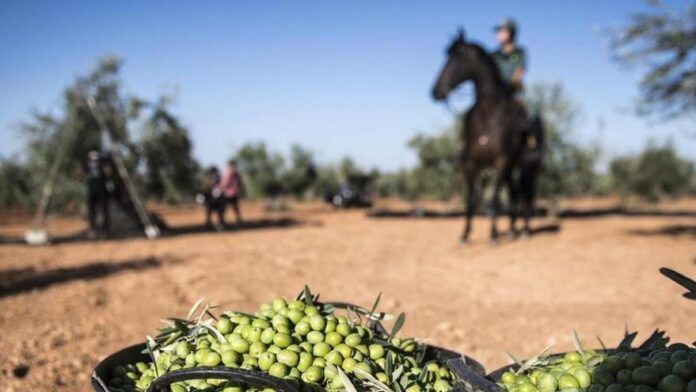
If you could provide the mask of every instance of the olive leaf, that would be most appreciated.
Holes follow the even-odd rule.
[[[553,344],[549,345],[540,352],[534,356],[524,361],[517,373],[520,374],[524,372],[530,368],[539,364],[541,358],[545,356],[548,351],[554,346]]]
[[[208,316],[217,321],[218,320],[216,316],[211,312],[210,313],[210,309],[214,308],[215,307],[211,307],[207,309],[206,308],[205,312]]]
[[[225,338],[222,334],[222,333],[217,330],[214,326],[205,324],[207,325],[202,325],[207,329],[215,336],[219,343],[225,343],[227,342]]]
[[[392,390],[386,385],[373,376],[371,374],[360,368],[357,367],[352,370],[355,374],[366,379],[368,384],[373,387],[373,389],[379,390],[385,392],[392,392]]]
[[[348,377],[340,368],[336,367],[336,369],[346,391],[347,392],[357,392],[357,390]]]
[[[417,361],[420,363],[424,361],[426,353],[426,346],[425,344],[418,341],[417,342]]]
[[[390,351],[387,351],[386,356],[385,364],[385,368],[386,374],[390,376],[391,378],[389,379],[393,382],[396,379],[392,377],[393,373],[393,359]]]
[[[391,332],[390,334],[390,338],[394,338],[403,326],[405,322],[406,317],[404,312],[400,313],[395,322]]]
[[[315,302],[314,303],[314,298],[308,286],[308,285],[305,284],[303,291],[301,295],[306,304],[310,306],[314,306]],[[318,296],[317,294],[317,298],[318,300]]]
[[[349,325],[351,329],[354,328],[355,325],[353,315],[354,312],[352,310],[350,306],[346,307],[347,316],[347,320]]]
[[[508,351],[506,351],[507,354],[510,359],[517,365],[521,367],[523,365],[521,361],[510,352]]]
[[[600,336],[596,336],[596,338],[598,341],[600,345],[604,351],[607,351],[607,348],[605,344],[601,338]]]
[[[370,311],[367,315],[369,322],[370,327],[376,320],[373,319],[374,316],[373,316],[378,306],[381,299],[382,293],[381,291],[380,291]]]
[[[573,343],[577,352],[580,353],[581,357],[584,359],[586,355],[586,354],[575,328],[573,328],[572,331],[572,337]]]
[[[394,385],[394,390],[397,392],[403,392],[403,389],[400,384],[395,382],[393,385]]]
[[[156,343],[155,342],[150,336],[146,336],[146,345],[147,351],[152,361],[155,365],[154,367],[155,369],[156,376],[159,377],[159,372],[156,360],[157,360],[158,352],[154,347],[156,347]]]
[[[173,342],[177,339],[182,335],[182,332],[180,331],[174,331],[176,332],[172,332],[166,340],[162,344],[162,346],[167,346]]]
[[[404,369],[403,365],[399,365],[399,367],[393,372],[392,377],[393,380],[398,380],[401,376],[404,370]]]
[[[205,299],[205,297],[202,297],[194,303],[190,309],[186,317],[186,319],[191,320],[191,319],[193,315],[203,302]]]

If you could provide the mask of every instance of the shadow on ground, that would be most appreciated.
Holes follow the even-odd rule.
[[[204,225],[186,225],[162,228],[162,237],[171,237],[205,233],[220,234],[241,231],[281,228],[288,228],[302,225],[308,223],[289,218],[280,218],[278,219],[266,219],[250,220],[240,224],[230,224],[226,226],[224,230],[217,230],[211,227]],[[50,244],[59,244],[103,241],[119,241],[140,238],[144,238],[143,232],[139,230],[122,233],[114,234],[109,237],[96,240],[88,238],[86,230],[66,235],[51,237]],[[6,237],[0,236],[0,245],[9,245],[26,244],[22,238],[14,237]]]
[[[178,262],[178,259],[166,262],[153,257],[146,257],[117,262],[107,261],[97,261],[76,267],[61,268],[43,271],[37,271],[32,267],[0,271],[0,298],[38,289],[43,289],[52,285],[78,280],[91,280],[103,278],[124,271],[141,271],[160,267],[166,264]]]
[[[577,209],[566,209],[559,211],[558,217],[566,219],[581,219],[611,216],[646,217],[696,217],[696,211],[686,210],[635,209],[623,207],[611,207],[607,208]],[[439,211],[420,209],[419,208],[404,210],[376,209],[368,210],[367,216],[374,218],[442,218],[465,217],[465,211],[461,209],[450,210],[446,211]],[[535,210],[534,217],[544,217],[549,214],[548,210],[542,208]],[[489,216],[488,211],[481,210],[476,212],[476,216]]]
[[[678,236],[685,236],[696,237],[696,225],[667,225],[662,227],[653,229],[639,229],[629,230],[629,234],[643,236],[647,236],[664,235],[677,237]]]
[[[531,230],[526,236],[528,237],[532,237],[544,234],[554,234],[560,232],[561,228],[560,224],[555,223],[553,224],[538,225],[536,226],[532,225]],[[504,242],[511,242],[524,239],[526,235],[522,235],[522,231],[518,231],[518,237],[512,236],[510,231],[506,231],[501,233],[499,240],[501,240]]]

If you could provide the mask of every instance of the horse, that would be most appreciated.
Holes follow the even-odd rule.
[[[476,208],[476,185],[483,169],[492,168],[493,195],[490,234],[491,242],[495,243],[498,237],[497,218],[500,211],[500,190],[506,184],[509,190],[510,234],[517,237],[516,221],[518,216],[518,197],[522,195],[524,222],[523,234],[527,235],[531,233],[529,221],[533,213],[536,181],[541,165],[541,151],[543,143],[542,123],[537,119],[534,126],[530,127],[526,107],[514,97],[514,90],[501,77],[497,66],[490,55],[480,46],[465,39],[463,30],[460,31],[447,50],[447,59],[432,89],[432,96],[435,101],[446,101],[449,94],[462,83],[469,81],[473,82],[475,93],[475,103],[464,115],[464,141],[460,162],[467,189],[466,222],[461,238],[462,243],[468,242],[472,226],[472,217]]]

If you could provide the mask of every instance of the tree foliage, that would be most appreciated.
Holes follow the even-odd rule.
[[[168,112],[166,106],[166,101],[161,100],[154,108],[145,122],[140,144],[145,167],[144,177],[146,194],[151,197],[169,202],[179,202],[189,197],[197,185],[197,174],[200,170],[199,164],[192,158],[192,144],[186,128],[182,126],[178,119]]]
[[[125,95],[119,75],[122,64],[121,60],[112,56],[105,56],[99,61],[95,69],[84,76],[78,77],[62,94],[58,114],[48,111],[33,111],[30,120],[21,125],[20,130],[26,144],[24,153],[25,161],[20,164],[27,174],[28,184],[1,183],[2,187],[16,187],[7,194],[17,194],[22,192],[22,187],[28,187],[30,203],[36,203],[40,195],[39,190],[62,147],[67,148],[52,200],[54,205],[62,206],[81,203],[83,196],[81,166],[90,149],[117,149],[136,183],[144,185],[145,196],[160,200],[179,201],[191,195],[198,166],[192,154],[188,131],[170,111],[167,99],[161,98],[153,104],[143,99]],[[109,130],[113,145],[105,144],[95,117],[86,102],[86,97],[93,97],[99,111],[103,117]],[[16,169],[6,163],[3,169],[14,174]]]
[[[624,197],[633,194],[650,201],[657,201],[664,198],[675,198],[696,190],[696,170],[692,161],[679,157],[671,144],[659,145],[651,143],[637,156],[623,156],[613,159],[609,166],[614,189]]]
[[[643,73],[640,83],[641,98],[638,108],[641,114],[660,114],[667,117],[673,117],[688,113],[694,113],[696,106],[696,4],[687,4],[682,11],[673,10],[658,1],[650,1],[650,10],[632,15],[625,26],[610,30],[610,46],[613,56],[620,64],[640,69]]]
[[[237,162],[239,169],[242,174],[245,187],[246,195],[251,198],[274,197],[281,195],[283,192],[282,176],[285,163],[283,158],[280,154],[269,152],[265,143],[260,142],[244,144],[235,154],[234,158]]]
[[[31,176],[26,166],[18,164],[12,160],[6,160],[4,159],[0,161],[0,207],[5,208],[19,206],[25,207],[30,205],[32,201],[32,187]]]
[[[580,108],[567,94],[560,83],[553,84],[538,84],[531,86],[529,93],[529,99],[539,112],[544,122],[545,134],[544,167],[539,183],[539,194],[544,197],[571,196],[590,193],[594,190],[597,180],[595,167],[600,151],[598,147],[583,145],[574,140],[574,132],[578,124],[580,113]]]
[[[429,136],[418,134],[408,142],[408,147],[415,151],[419,162],[412,172],[413,180],[409,183],[413,188],[413,196],[427,196],[439,199],[447,199],[453,196],[458,190],[461,183],[460,155],[460,135],[461,121],[456,121],[453,125],[437,135]]]

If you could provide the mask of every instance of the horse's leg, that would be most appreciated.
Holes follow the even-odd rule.
[[[516,238],[518,235],[516,224],[519,212],[519,199],[520,191],[519,182],[515,180],[512,170],[508,170],[506,181],[509,191],[509,203],[510,233],[509,233],[512,238]]]
[[[531,233],[530,222],[534,211],[536,192],[536,181],[538,172],[534,172],[529,174],[528,182],[526,181],[524,192],[524,223],[523,234],[528,237]]]
[[[507,162],[501,159],[494,167],[493,176],[493,208],[491,216],[491,242],[494,243],[498,238],[498,214],[500,211],[500,190],[507,175]]]
[[[467,243],[470,236],[472,224],[472,218],[477,206],[476,183],[478,176],[479,170],[472,165],[466,165],[464,172],[465,180],[467,184],[466,214],[465,227],[461,239],[461,243]]]

